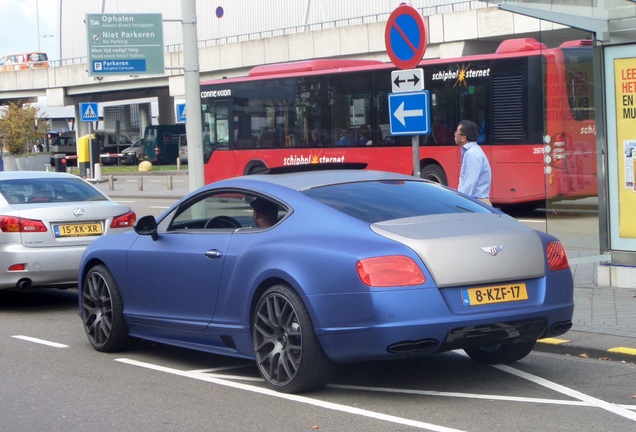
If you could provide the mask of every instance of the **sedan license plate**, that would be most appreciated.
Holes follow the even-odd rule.
[[[85,223],[83,224],[74,224],[54,225],[55,238],[62,237],[94,236],[98,236],[102,235],[102,223]]]
[[[464,306],[475,306],[496,303],[519,301],[527,300],[528,296],[525,283],[518,283],[520,284],[515,284],[466,289],[461,290],[462,300]]]

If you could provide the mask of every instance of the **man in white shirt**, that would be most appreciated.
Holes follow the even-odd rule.
[[[489,198],[492,176],[490,165],[485,153],[477,143],[479,128],[475,123],[469,120],[464,120],[459,123],[454,135],[456,145],[462,146],[462,160],[458,191],[477,199],[491,206]]]

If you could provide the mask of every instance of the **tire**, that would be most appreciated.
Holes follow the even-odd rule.
[[[531,341],[509,344],[502,344],[473,348],[467,348],[464,350],[469,357],[478,363],[485,364],[508,364],[525,358],[533,349],[536,343],[536,339]]]
[[[325,386],[331,379],[335,371],[335,365],[325,354],[316,336],[308,311],[298,295],[288,285],[275,285],[267,290],[260,298],[252,316],[252,336],[256,362],[260,373],[270,387],[283,393],[299,393],[317,390]]]
[[[116,283],[110,271],[103,265],[98,265],[90,269],[84,280],[81,302],[82,321],[89,341],[94,349],[101,352],[115,352],[132,348],[136,340],[128,336],[128,330],[123,317],[123,303]]]
[[[245,167],[244,174],[245,175],[251,175],[267,169],[267,167],[261,162],[251,162]]]
[[[426,180],[432,181],[443,185],[447,187],[448,183],[447,178],[445,173],[441,166],[434,164],[428,164],[421,169],[420,173],[420,177]]]

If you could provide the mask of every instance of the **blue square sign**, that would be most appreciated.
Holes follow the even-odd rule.
[[[85,103],[79,103],[80,109],[80,117],[81,115],[80,122],[93,122],[99,120],[98,108],[98,104],[93,102],[89,102]]]
[[[429,92],[425,90],[416,92],[402,93],[392,93],[388,95],[388,101],[390,116],[390,135],[422,135],[430,133],[430,117]]]

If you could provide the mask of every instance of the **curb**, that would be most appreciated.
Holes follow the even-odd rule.
[[[636,364],[636,338],[629,338],[596,333],[592,333],[576,331],[570,331],[558,338],[551,338],[539,340],[535,347],[535,351],[559,354],[606,361],[619,361],[629,363]]]

